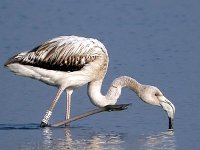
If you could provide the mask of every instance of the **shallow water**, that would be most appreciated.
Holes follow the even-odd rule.
[[[119,149],[119,150],[132,148],[137,149],[158,149],[162,146],[162,149],[169,149],[171,150],[176,149],[176,143],[174,133],[173,131],[169,131],[156,133],[140,134],[134,133],[134,136],[122,131],[104,130],[86,126],[73,126],[69,128],[48,128],[41,129],[38,124],[20,124],[4,125],[0,124],[0,130],[7,135],[3,137],[3,142],[1,142],[1,147],[7,149],[56,149],[99,149],[97,150],[104,149]]]
[[[200,76],[200,50],[200,30],[199,32],[200,20],[199,1],[195,0],[170,1],[159,1],[155,0],[149,1],[131,1],[133,0],[122,1],[118,0],[112,1],[100,0],[102,1],[89,0],[85,1],[71,0],[50,1],[26,0],[17,1],[5,0],[1,0],[0,5],[0,43],[1,47],[0,54],[0,93],[1,97],[0,114],[0,149],[81,149],[141,149],[171,149],[169,150],[177,149],[186,150],[190,148],[194,149],[199,149],[200,145],[199,141],[200,137],[200,105],[199,96],[200,82],[198,77]],[[3,67],[4,62],[13,55],[19,52],[29,50],[41,42],[60,35],[74,35],[97,38],[104,43],[108,51],[110,58],[109,69],[102,88],[103,93],[105,93],[112,80],[118,76],[123,75],[128,75],[133,77],[141,83],[155,85],[173,102],[176,107],[176,113],[174,125],[175,132],[167,131],[168,124],[168,120],[166,115],[161,108],[145,104],[139,100],[135,94],[128,90],[123,91],[118,103],[133,103],[132,106],[122,112],[106,112],[89,117],[82,120],[71,123],[70,128],[50,128],[40,129],[39,123],[56,92],[56,88],[47,86],[40,82],[22,77],[16,76]],[[74,92],[72,100],[72,116],[79,114],[88,110],[94,109],[87,96],[86,85]],[[56,107],[50,122],[52,123],[64,119],[65,109],[65,95],[64,93]]]

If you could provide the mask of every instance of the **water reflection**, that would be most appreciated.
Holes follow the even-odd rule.
[[[77,136],[72,134],[73,130],[73,128],[71,132],[71,129],[69,128],[64,128],[63,130],[65,134],[64,133],[64,138],[63,136],[59,138],[55,137],[53,133],[55,131],[50,128],[44,128],[43,131],[43,149],[54,150],[54,149],[65,150],[74,149],[78,149],[85,150],[83,149],[102,150],[108,149],[110,150],[115,149],[120,150],[124,149],[121,144],[124,142],[122,139],[121,135],[115,134],[92,134],[87,135],[88,133],[87,131],[85,136],[85,134],[84,134],[81,136]]]
[[[122,138],[121,140],[120,135],[110,134],[106,135],[102,134],[98,134],[93,136],[92,137],[89,141],[88,139],[89,146],[88,144],[88,149],[96,150],[109,149],[123,149],[121,145],[122,142],[123,144]]]
[[[45,149],[50,149],[52,147],[53,143],[52,137],[53,133],[52,135],[52,130],[49,128],[44,128],[43,131],[43,145]]]
[[[152,134],[143,138],[139,140],[142,149],[155,150],[159,149],[166,150],[175,150],[176,148],[175,136],[173,131],[169,131],[165,132],[162,132],[158,134]]]

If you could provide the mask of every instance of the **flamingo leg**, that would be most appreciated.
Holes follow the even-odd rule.
[[[66,90],[67,94],[67,98],[66,111],[65,120],[68,120],[70,117],[71,103],[71,96],[73,92],[73,90],[69,89],[71,90],[68,89]],[[66,125],[68,125],[67,123]]]
[[[57,103],[59,98],[64,90],[64,88],[60,87],[58,90],[57,94],[56,95],[49,108],[46,112],[41,122],[40,126],[43,127],[48,126],[48,122],[50,117],[51,117],[53,110],[55,107],[56,103]]]

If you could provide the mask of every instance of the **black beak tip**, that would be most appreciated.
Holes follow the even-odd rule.
[[[169,118],[169,129],[167,130],[172,131],[174,130],[173,125],[173,119],[171,118]]]

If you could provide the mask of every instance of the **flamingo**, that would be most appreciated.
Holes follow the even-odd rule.
[[[68,120],[70,117],[71,100],[71,96],[74,90],[88,83],[88,88],[87,92],[91,102],[96,106],[101,108],[110,105],[115,105],[121,93],[121,89],[125,87],[135,92],[138,97],[144,102],[153,105],[162,107],[167,113],[169,121],[169,129],[173,129],[173,123],[175,112],[175,107],[162,93],[157,87],[149,85],[142,84],[137,81],[133,78],[126,76],[121,76],[115,79],[110,86],[106,95],[102,95],[101,90],[102,83],[104,79],[108,67],[109,59],[107,51],[104,45],[99,41],[95,39],[75,36],[61,36],[54,38],[47,41],[34,48],[30,51],[26,52],[22,52],[10,58],[4,65],[17,75],[28,77],[41,81],[49,85],[58,87],[58,91],[50,106],[46,112],[41,122],[40,126],[43,127],[47,126],[50,118],[52,114],[54,108],[61,94],[66,91],[67,95],[67,99],[65,119]]]

